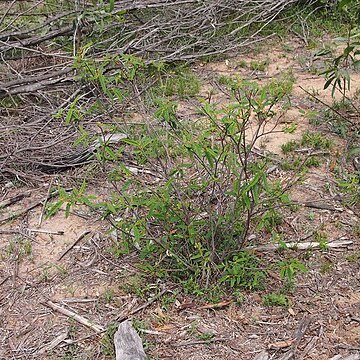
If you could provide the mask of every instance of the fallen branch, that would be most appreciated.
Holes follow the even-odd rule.
[[[62,83],[66,82],[73,81],[73,77],[58,77],[54,78],[51,78],[33,83],[15,87],[16,88],[10,89],[5,89],[7,88],[0,89],[0,98],[2,98],[8,95],[15,95],[27,93],[33,93],[37,91],[45,88],[50,85],[54,85],[58,83]]]
[[[278,244],[274,244],[258,246],[254,246],[246,247],[247,250],[264,251],[274,251],[285,248],[290,249],[299,250],[318,249],[324,246],[330,249],[341,248],[345,248],[353,244],[353,241],[349,240],[335,240],[324,244],[319,242],[313,241],[315,242],[293,242]]]
[[[14,204],[19,201],[26,197],[30,196],[30,192],[26,192],[12,197],[8,199],[4,200],[0,202],[0,209],[2,209]]]
[[[30,211],[39,206],[46,200],[44,199],[42,199],[38,201],[19,211],[4,218],[0,219],[0,225],[16,219],[26,214]],[[56,190],[47,197],[47,199],[53,198],[59,194],[60,193]],[[73,190],[71,188],[69,189],[65,189],[66,192]]]
[[[18,41],[14,43],[1,41],[4,45],[0,47],[0,52],[5,52],[18,47],[29,47],[40,44],[48,40],[54,39],[54,38],[66,35],[69,35],[73,33],[73,25],[67,25],[69,26],[64,26],[64,27],[47,33],[47,34],[40,36],[34,36],[21,41]]]
[[[91,329],[98,333],[105,331],[104,327],[101,326],[90,321],[84,317],[78,314],[50,301],[47,301],[47,302],[43,304],[58,312],[68,317],[73,319],[83,325],[90,328]]]

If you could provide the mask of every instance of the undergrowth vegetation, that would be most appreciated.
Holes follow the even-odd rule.
[[[360,161],[360,89],[356,90],[360,66],[360,0],[120,0],[63,0],[15,1],[6,1],[0,19],[1,84],[0,89],[0,171],[2,244],[0,250],[3,318],[0,322],[0,354],[4,343],[7,357],[47,357],[53,359],[115,359],[114,335],[120,323],[130,319],[149,357],[190,358],[196,346],[197,357],[232,358],[238,355],[258,358],[325,357],[334,359],[358,347],[348,330],[354,330],[359,265]]]
[[[169,65],[163,62],[147,61],[132,55],[107,56],[100,64],[89,59],[84,51],[77,55],[75,66],[80,80],[91,85],[98,96],[90,101],[85,97],[76,96],[67,112],[59,111],[54,117],[63,117],[67,123],[78,124],[82,141],[90,142],[91,138],[81,124],[86,117],[104,113],[113,120],[120,108],[124,110],[129,103],[130,94],[135,94],[135,99],[144,99],[143,104],[150,113],[152,121],[144,123],[113,121],[110,126],[103,123],[97,124],[102,133],[120,132],[128,134],[116,151],[106,141],[96,155],[114,190],[111,199],[101,202],[85,195],[86,183],[71,193],[59,190],[59,200],[49,207],[48,214],[52,215],[65,203],[67,215],[74,204],[85,204],[102,215],[117,232],[117,240],[111,251],[118,257],[137,251],[141,262],[140,269],[149,276],[181,283],[186,291],[199,295],[223,287],[255,290],[264,288],[271,264],[263,262],[252,249],[254,239],[260,236],[268,242],[283,243],[277,229],[283,222],[282,209],[295,210],[287,194],[293,182],[281,182],[271,175],[273,163],[271,156],[257,156],[257,145],[264,136],[277,132],[293,132],[295,127],[279,129],[278,125],[282,115],[291,104],[290,95],[295,79],[290,71],[262,85],[236,77],[220,76],[217,84],[230,99],[229,103],[218,106],[200,95],[201,81],[188,65]],[[306,131],[299,141],[292,140],[282,146],[283,153],[289,157],[280,164],[283,170],[299,171],[300,177],[308,168],[321,166],[333,148],[333,143],[320,132]],[[345,48],[341,55],[327,62],[325,88],[332,86],[334,93],[340,90],[344,104],[357,111],[356,105],[347,95],[351,80],[350,68],[359,65],[358,29],[349,31]],[[284,282],[284,289],[292,289],[296,274],[307,270],[299,260],[278,262],[277,267]],[[359,200],[357,175],[342,174],[338,181],[338,187],[351,196],[346,203],[353,207]],[[190,100],[197,108],[196,120],[178,115],[183,100]],[[289,301],[284,294],[274,293],[264,296],[264,304],[287,306]],[[252,71],[265,71],[269,62],[253,62],[249,66]],[[123,160],[129,153],[137,165],[135,168],[124,164]],[[332,113],[341,117],[341,110],[331,108]],[[341,1],[341,6],[346,9],[350,2]],[[342,15],[351,18],[350,12]],[[317,55],[325,57],[325,51]]]
[[[290,204],[285,187],[275,180],[269,178],[270,159],[257,157],[253,151],[256,143],[263,137],[274,131],[292,88],[293,77],[286,76],[269,82],[263,86],[239,79],[223,78],[222,82],[232,99],[228,105],[217,107],[199,98],[198,121],[194,123],[191,119],[180,120],[177,115],[177,103],[173,99],[173,91],[154,101],[154,117],[160,121],[161,126],[133,130],[133,126],[129,124],[126,132],[132,135],[123,140],[123,151],[132,153],[137,162],[151,169],[149,173],[153,180],[149,183],[137,176],[122,163],[122,152],[115,153],[107,143],[99,154],[107,154],[106,161],[110,163],[109,178],[116,190],[111,200],[99,203],[83,195],[85,185],[69,194],[60,190],[59,199],[49,210],[50,215],[65,203],[67,212],[75,202],[88,205],[102,213],[102,217],[109,219],[118,232],[119,242],[112,251],[118,256],[137,250],[142,261],[142,270],[159,278],[165,278],[185,284],[195,292],[197,288],[208,288],[221,283],[234,288],[258,289],[264,286],[266,271],[258,258],[246,248],[251,245],[251,234],[258,233],[268,238],[282,221],[278,208]],[[180,78],[174,86],[180,86],[184,79]],[[111,93],[105,88],[104,93]]]

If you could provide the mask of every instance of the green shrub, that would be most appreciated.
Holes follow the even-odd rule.
[[[224,265],[224,274],[220,281],[227,284],[233,288],[241,288],[253,290],[260,289],[264,288],[264,281],[266,277],[266,272],[261,269],[261,263],[259,259],[254,255],[250,253],[246,252],[241,252],[230,261]]]

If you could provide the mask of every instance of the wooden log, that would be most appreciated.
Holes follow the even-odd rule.
[[[130,321],[126,320],[119,324],[119,326],[117,331],[114,336],[114,344],[116,352],[116,360],[146,360],[146,355],[143,348],[142,341],[140,337],[132,326]]]

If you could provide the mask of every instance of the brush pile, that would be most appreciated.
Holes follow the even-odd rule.
[[[295,0],[156,0],[123,1],[111,0],[98,3],[84,0],[36,1],[3,1],[0,17],[0,118],[0,167],[1,181],[15,176],[20,179],[35,178],[43,173],[48,166],[57,162],[61,153],[67,158],[75,151],[72,147],[79,134],[79,126],[91,133],[96,132],[93,124],[105,121],[111,122],[114,114],[118,115],[130,103],[128,99],[111,110],[95,115],[87,114],[76,121],[69,121],[68,111],[76,112],[76,108],[93,102],[104,94],[96,83],[96,66],[102,66],[110,59],[117,59],[119,68],[111,60],[103,72],[108,77],[123,71],[124,66],[117,56],[132,55],[148,63],[156,61],[166,63],[178,61],[192,61],[244,49],[273,35],[269,26],[283,17],[284,11],[299,2]],[[94,76],[83,77],[78,65],[85,67],[91,62]],[[307,1],[305,6],[310,6],[315,1]],[[133,86],[126,92],[131,94]]]

